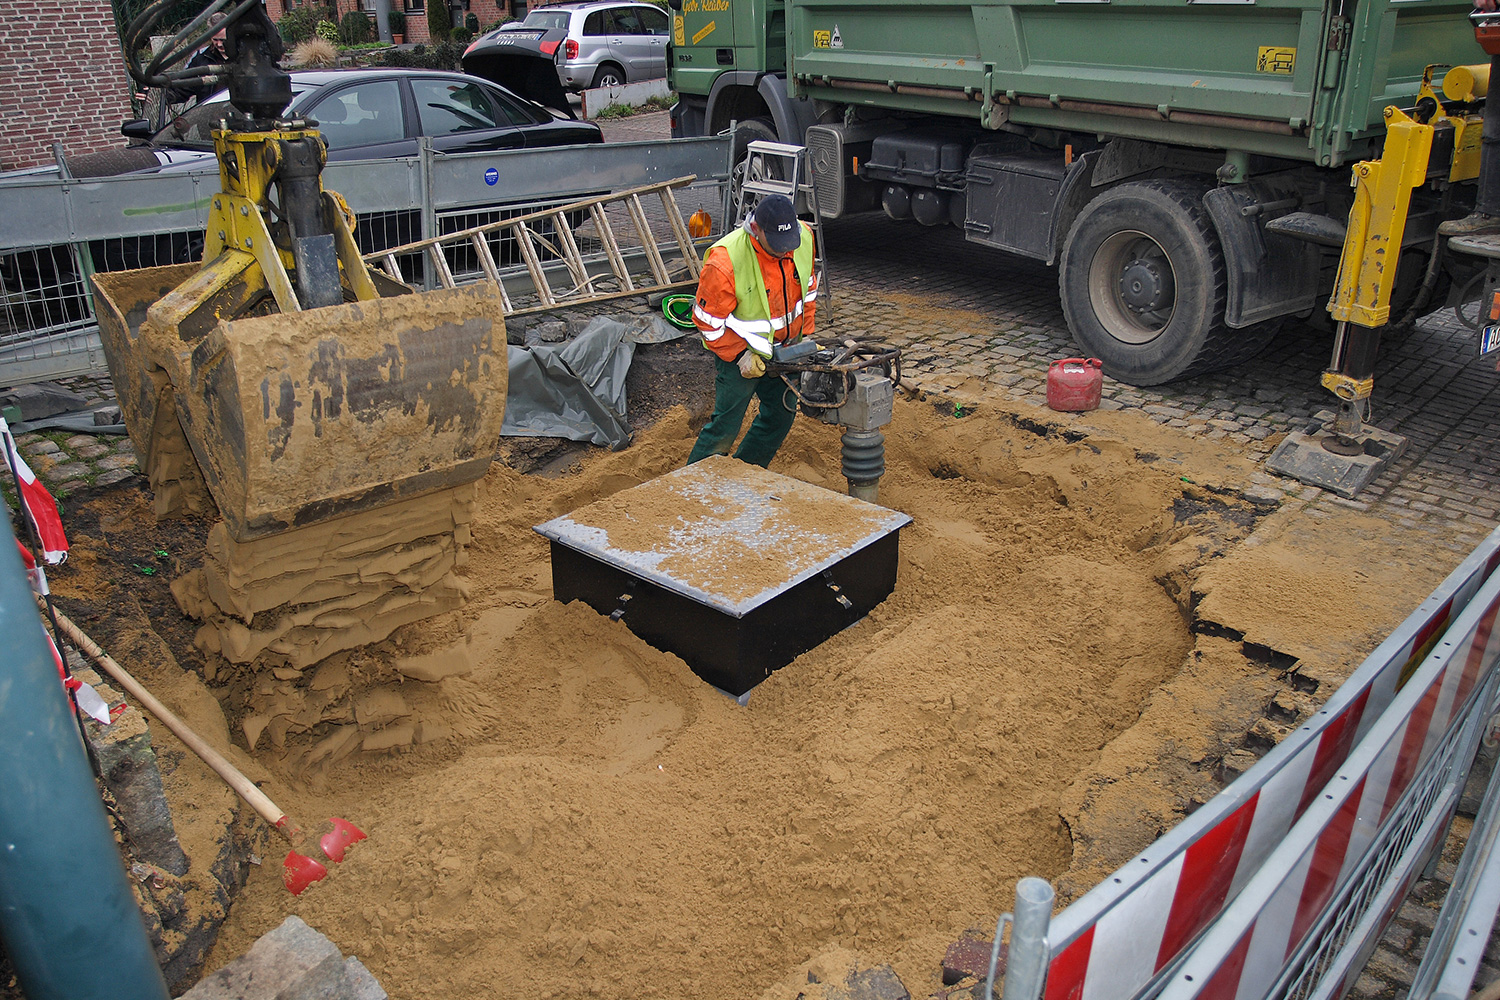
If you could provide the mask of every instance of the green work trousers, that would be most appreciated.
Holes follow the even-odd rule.
[[[741,428],[751,396],[757,396],[760,401],[758,412],[734,456],[747,463],[767,467],[787,435],[795,418],[795,409],[789,409],[785,397],[790,395],[782,378],[771,376],[749,379],[742,376],[737,365],[716,358],[715,405],[713,415],[700,433],[688,460],[688,465],[714,454],[728,454]]]

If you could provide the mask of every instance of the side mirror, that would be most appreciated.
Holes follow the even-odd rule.
[[[154,131],[149,120],[142,119],[123,122],[120,130],[122,135],[129,139],[149,141],[153,137]]]

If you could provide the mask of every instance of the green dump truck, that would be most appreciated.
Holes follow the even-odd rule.
[[[1447,263],[1428,268],[1438,221],[1467,212],[1473,187],[1452,182],[1474,174],[1479,136],[1475,115],[1482,92],[1440,102],[1418,95],[1427,66],[1487,63],[1467,18],[1468,0],[979,0],[960,4],[941,0],[669,0],[675,14],[667,71],[680,100],[673,112],[673,135],[717,134],[737,120],[741,142],[762,137],[809,147],[820,212],[826,219],[874,209],[910,224],[954,227],[967,241],[1056,264],[1066,321],[1080,346],[1124,382],[1156,384],[1226,367],[1258,353],[1288,317],[1312,317],[1327,305],[1351,204],[1350,165],[1381,155],[1388,105],[1437,122],[1427,182],[1414,192],[1395,281],[1394,309],[1441,303]]]

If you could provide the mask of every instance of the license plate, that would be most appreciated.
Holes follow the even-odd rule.
[[[1481,329],[1479,351],[1481,356],[1485,355],[1500,349],[1500,324],[1486,326]]]

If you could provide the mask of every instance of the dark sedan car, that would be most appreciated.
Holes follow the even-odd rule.
[[[329,161],[416,155],[419,137],[429,137],[436,151],[453,153],[595,143],[603,142],[599,126],[575,120],[521,97],[492,82],[464,74],[394,68],[341,71],[299,71],[292,74],[293,99],[285,114],[313,118],[329,147]],[[69,161],[76,176],[97,176],[183,163],[197,163],[212,155],[212,131],[226,115],[228,95],[222,92],[178,116],[146,139],[145,123],[128,123],[125,134],[146,141],[127,149],[91,154]],[[132,165],[120,170],[122,154],[131,157]]]

